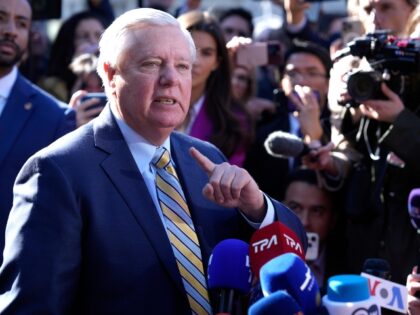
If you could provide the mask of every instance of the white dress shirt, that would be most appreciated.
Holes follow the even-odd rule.
[[[1,116],[10,94],[14,84],[17,78],[18,71],[17,70],[17,66],[13,67],[12,71],[3,77],[0,78],[0,116]]]

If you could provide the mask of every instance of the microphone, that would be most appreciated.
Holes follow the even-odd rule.
[[[305,155],[309,153],[311,149],[298,137],[292,134],[281,131],[275,131],[270,134],[265,141],[264,144],[266,151],[271,155],[275,157],[283,158],[287,158],[292,157],[297,158]]]
[[[300,257],[293,253],[286,253],[266,263],[260,270],[260,280],[261,286],[264,296],[268,296],[277,291],[285,290],[298,304],[305,315],[317,314],[319,311],[321,303],[321,299],[318,285],[312,271]]]
[[[328,283],[327,294],[322,298],[323,305],[328,312],[328,314],[335,315],[350,315],[357,314],[380,315],[381,311],[379,306],[374,298],[370,296],[369,288],[367,279],[358,275],[339,275],[329,278]]]
[[[415,188],[410,192],[408,200],[408,210],[413,227],[418,231],[420,228],[420,188]]]
[[[375,299],[376,303],[385,311],[384,309],[389,309],[389,310],[405,314],[407,313],[407,288],[403,285],[378,277],[362,272],[360,275],[368,280],[369,290],[371,297]]]
[[[295,253],[303,260],[306,258],[299,238],[290,228],[278,221],[276,221],[268,225],[259,229],[252,235],[250,243],[251,243],[249,256],[252,270],[257,277],[259,275],[261,267],[270,260],[276,257],[289,252]]]
[[[233,314],[238,298],[238,294],[246,295],[250,291],[252,276],[249,264],[249,245],[244,241],[236,239],[226,239],[216,245],[209,259],[208,270],[208,289],[217,292],[217,303],[216,314]]]
[[[407,310],[405,309],[407,291],[405,286],[389,281],[391,279],[390,266],[387,260],[376,258],[369,258],[364,262],[361,275],[368,279],[369,288],[371,296],[375,297],[377,302],[385,313],[384,309],[389,309],[393,311],[400,312],[405,314]]]
[[[298,315],[303,314],[299,306],[296,302],[287,292],[283,291],[277,291],[270,295],[261,299],[254,304],[249,308],[248,315],[271,315],[275,314],[290,315]]]
[[[368,258],[370,259],[366,259],[364,263],[362,268],[362,272],[387,280],[391,280],[390,266],[389,262],[383,259],[375,258]]]

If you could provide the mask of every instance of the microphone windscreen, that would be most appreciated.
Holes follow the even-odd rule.
[[[261,299],[251,306],[249,309],[248,315],[271,315],[275,314],[290,315],[300,314],[301,310],[299,306],[296,302],[287,292],[283,291],[279,291]]]
[[[367,279],[358,275],[339,275],[329,278],[328,283],[327,295],[322,298],[323,306],[327,309],[329,314],[340,315],[346,315],[359,314],[357,313],[372,315],[380,314],[380,307],[374,298],[370,296],[369,288]]]
[[[278,221],[276,221],[255,231],[251,238],[250,255],[250,259],[251,267],[255,275],[259,276],[260,269],[263,265],[272,259],[285,253],[292,252],[298,255],[304,260],[305,254],[299,238],[290,228]]]
[[[249,262],[249,245],[244,241],[236,239],[226,239],[216,245],[209,259],[208,272],[208,289],[234,289],[246,294],[250,291],[252,277]]]
[[[366,259],[364,263],[362,268],[362,272],[372,275],[373,275],[380,278],[389,280],[391,277],[390,270],[390,266],[389,262],[383,259],[375,258],[368,258],[370,259]]]
[[[310,269],[300,257],[293,253],[287,253],[273,259],[265,264],[260,271],[260,279],[262,290],[265,297],[277,291],[284,290],[300,305],[304,314],[316,314],[319,310],[321,299],[318,285],[314,276]]]
[[[281,158],[298,157],[305,152],[305,146],[302,140],[298,137],[292,134],[280,131],[277,131],[270,134],[267,138],[264,143],[266,150],[272,156]]]
[[[413,225],[415,229],[420,229],[420,188],[414,188],[416,189],[412,189],[409,195],[408,202],[408,209],[412,224]]]

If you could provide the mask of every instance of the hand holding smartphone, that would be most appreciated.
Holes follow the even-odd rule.
[[[82,103],[88,101],[88,100],[97,99],[97,101],[96,103],[85,108],[85,110],[89,110],[94,108],[98,108],[98,107],[102,108],[106,105],[107,101],[107,97],[105,93],[97,92],[99,93],[88,93],[84,96],[81,98],[80,102]]]
[[[256,42],[238,47],[236,54],[236,63],[243,66],[250,67],[255,67],[270,64],[280,65],[282,62],[282,52],[280,43],[276,41],[271,41],[267,42]]]

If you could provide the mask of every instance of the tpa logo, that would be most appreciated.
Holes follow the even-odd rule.
[[[294,251],[300,253],[302,256],[303,252],[302,248],[299,242],[297,242],[291,237],[284,233],[283,234],[283,235],[286,241],[286,245],[292,248],[293,250]]]
[[[270,238],[262,239],[262,240],[252,243],[252,247],[254,248],[254,253],[256,253],[261,252],[270,248],[273,246],[278,245],[277,235],[274,235]]]

